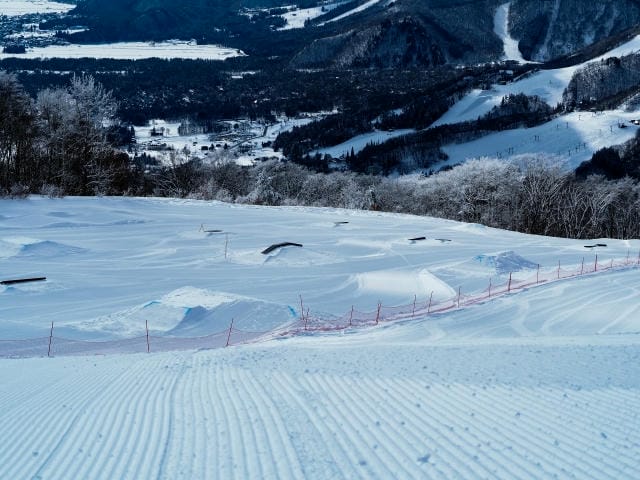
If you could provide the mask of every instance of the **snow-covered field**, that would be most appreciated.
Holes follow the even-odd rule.
[[[0,478],[314,478],[525,478],[632,479],[640,469],[640,309],[637,268],[630,267],[530,288],[447,313],[330,334],[309,334],[211,350],[153,353],[121,354],[46,358],[46,342],[40,358],[0,359],[0,429],[4,445],[0,452]],[[329,209],[256,207],[171,199],[90,198],[0,200],[0,279],[44,275],[47,282],[0,286],[0,338],[48,337],[51,320],[55,323],[54,334],[77,339],[115,339],[141,334],[147,320],[157,340],[164,333],[191,336],[226,330],[232,316],[240,328],[265,331],[297,320],[300,298],[313,314],[343,314],[351,308],[372,312],[379,301],[386,306],[426,301],[430,291],[444,297],[458,290],[473,292],[508,278],[536,275],[533,266],[573,268],[597,258],[602,266],[614,258],[637,260],[640,241],[597,240],[607,247],[584,248],[595,243],[524,235],[431,218]],[[284,240],[304,244],[261,255],[265,247]]]
[[[76,7],[75,5],[44,0],[0,0],[0,15],[11,16],[18,16],[36,13],[65,13]]]
[[[45,47],[39,47],[29,48],[25,54],[0,54],[0,59],[12,57],[27,58],[86,58],[131,59],[156,58],[168,59],[177,58],[188,59],[221,60],[228,58],[245,55],[242,51],[216,45],[200,45],[190,42],[176,40],[164,42],[125,42],[108,44],[62,45],[52,45]]]
[[[339,1],[337,2],[330,2],[318,7],[304,8],[301,9],[297,8],[293,9],[286,13],[281,15],[286,20],[287,24],[279,30],[285,30],[299,28],[304,28],[306,20],[310,20],[319,17],[341,5],[345,1]]]

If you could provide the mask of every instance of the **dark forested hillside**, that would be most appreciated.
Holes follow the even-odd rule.
[[[598,2],[579,0],[516,0],[512,3],[509,20],[513,37],[521,41],[519,47],[525,58],[540,61],[548,61],[577,51],[589,45],[637,26],[640,21],[640,2],[636,0],[613,0]]]

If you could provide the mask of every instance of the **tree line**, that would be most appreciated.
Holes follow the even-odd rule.
[[[291,205],[362,209],[432,216],[527,233],[570,238],[638,238],[640,234],[640,182],[629,177],[613,180],[597,175],[581,177],[561,167],[555,158],[527,155],[510,162],[488,159],[474,160],[427,177],[413,175],[394,178],[346,172],[318,173],[296,163],[269,161],[247,169],[229,161],[206,165],[196,162],[185,165],[156,181],[155,194],[264,205]]]
[[[27,192],[42,192],[79,195],[119,193],[127,190],[131,172],[128,155],[115,149],[112,143],[122,133],[115,119],[116,104],[111,94],[90,76],[77,76],[72,78],[68,86],[63,88],[50,88],[40,91],[35,99],[27,94],[15,76],[0,71],[0,193],[17,195]]]

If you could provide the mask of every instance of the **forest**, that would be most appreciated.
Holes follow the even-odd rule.
[[[640,149],[640,139],[635,139],[618,152],[599,152],[579,174],[563,170],[552,157],[528,156],[509,162],[488,159],[473,161],[436,174],[387,177],[353,172],[320,173],[292,162],[267,161],[252,167],[242,167],[223,155],[206,163],[196,160],[180,164],[150,167],[138,158],[131,159],[116,145],[127,142],[132,132],[115,118],[117,107],[112,94],[90,76],[73,76],[67,86],[40,90],[35,98],[29,96],[15,76],[2,72],[0,78],[0,196],[18,197],[36,193],[52,196],[75,195],[161,195],[269,205],[311,205],[400,212],[441,217],[530,233],[577,238],[625,238],[640,236],[640,188],[637,168],[630,168]],[[539,104],[535,99],[514,98],[499,106],[502,114],[516,113],[524,103]],[[616,175],[612,173],[611,165],[628,166]],[[489,116],[500,116],[498,111]]]

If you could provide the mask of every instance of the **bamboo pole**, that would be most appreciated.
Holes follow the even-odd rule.
[[[54,324],[52,320],[51,324],[50,335],[49,339],[48,352],[47,356],[50,357],[51,357],[51,353],[52,341]]]
[[[150,348],[149,333],[148,324],[148,320],[145,320],[146,336],[147,349],[147,353],[150,353]]]
[[[234,322],[234,318],[233,317],[228,331],[228,336],[227,341],[225,347],[228,347],[230,344],[230,340],[233,327]]]

